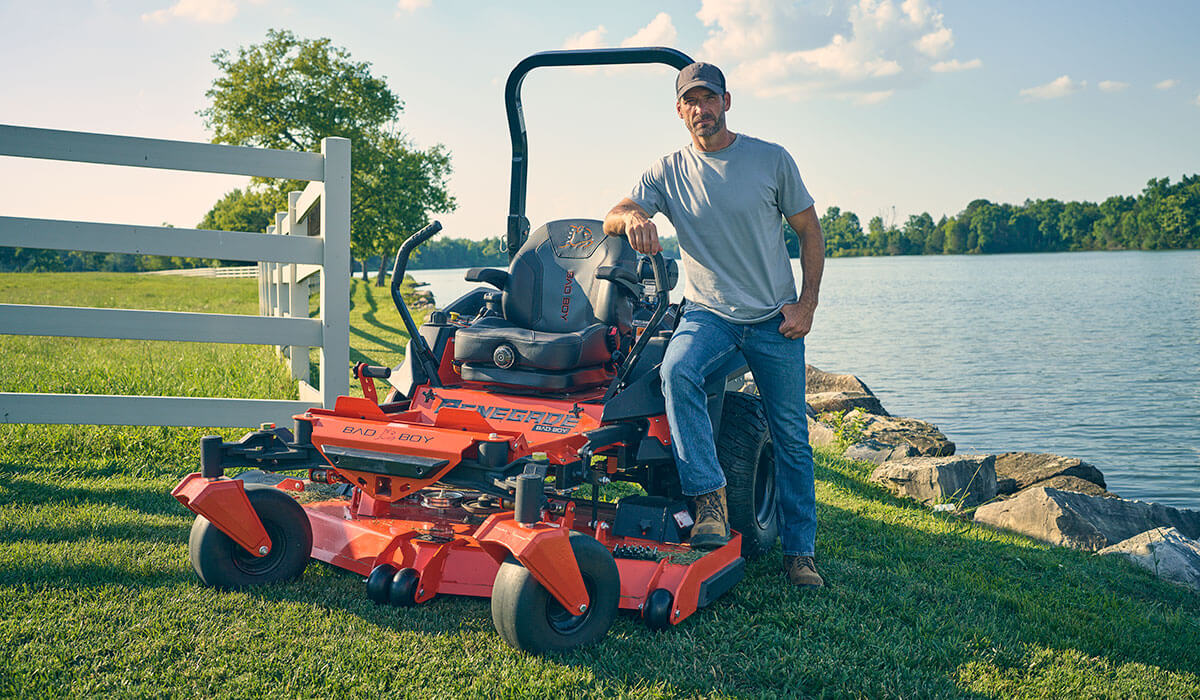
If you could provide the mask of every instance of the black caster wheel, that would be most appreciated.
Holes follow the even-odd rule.
[[[620,590],[619,572],[610,551],[592,537],[572,531],[569,541],[584,582],[591,604],[583,613],[566,610],[512,555],[502,564],[495,580],[491,602],[493,623],[502,638],[514,648],[536,654],[563,652],[598,641],[605,636],[617,614]]]
[[[201,515],[196,517],[189,536],[189,554],[193,568],[206,585],[227,589],[232,589],[283,582],[298,578],[306,567],[311,553],[312,543],[311,525],[303,509],[292,497],[273,487],[249,485],[244,487],[249,501],[273,544],[266,556],[254,556]]]
[[[397,570],[389,564],[380,564],[373,569],[367,579],[366,584],[368,598],[378,604],[387,604],[389,600],[389,591],[392,579]]]
[[[645,622],[650,629],[659,630],[669,627],[673,608],[673,596],[667,589],[659,588],[651,592],[644,604],[642,615]]]
[[[419,579],[419,574],[414,568],[405,567],[396,572],[391,578],[388,590],[388,602],[392,605],[398,607],[407,607],[415,605],[415,601]]]

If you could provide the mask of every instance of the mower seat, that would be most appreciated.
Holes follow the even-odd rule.
[[[501,316],[485,316],[456,331],[454,351],[463,379],[557,391],[568,391],[598,385],[607,379],[606,367],[631,336],[634,295],[626,285],[595,276],[601,267],[618,267],[636,276],[638,258],[624,237],[608,237],[597,220],[573,219],[549,222],[532,233],[515,256],[508,271],[475,268],[467,272],[466,280],[490,283],[501,291]]]

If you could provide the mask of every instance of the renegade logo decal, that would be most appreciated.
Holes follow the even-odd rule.
[[[523,423],[534,423],[532,430],[536,431],[563,434],[567,433],[579,422],[578,414],[566,413],[566,414],[497,407],[463,403],[461,399],[443,397],[439,406],[434,412],[439,411],[443,408],[452,408],[472,410],[478,411],[483,417],[493,421],[503,421]]]

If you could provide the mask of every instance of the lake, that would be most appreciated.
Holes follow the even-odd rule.
[[[890,413],[932,422],[965,453],[1048,452],[1085,459],[1103,471],[1110,490],[1124,497],[1200,509],[1200,251],[845,258],[827,260],[819,309],[807,345],[807,361],[823,370],[856,374],[875,392]],[[441,305],[475,286],[462,280],[464,270],[416,270],[410,274],[429,287]]]

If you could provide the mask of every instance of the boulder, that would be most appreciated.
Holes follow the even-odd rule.
[[[868,413],[888,415],[877,398],[863,382],[854,375],[846,374],[837,374],[823,371],[810,365],[806,365],[806,399],[819,413],[830,412],[843,412],[860,409]]]
[[[843,455],[849,459],[864,461],[879,464],[889,460],[918,456],[915,448],[905,443],[898,445],[890,445],[874,440],[866,440],[849,445]]]
[[[1048,454],[1021,452],[1010,452],[997,456],[996,473],[999,480],[1012,479],[1016,485],[1009,491],[1001,491],[1001,493],[1014,493],[1057,476],[1072,476],[1092,483],[1103,489],[1107,487],[1102,473],[1093,466],[1079,459]]]
[[[811,446],[815,447],[834,446],[838,444],[838,439],[833,429],[809,416],[808,418],[809,440]]]
[[[873,441],[894,447],[909,445],[920,456],[943,456],[954,455],[955,445],[931,424],[913,419],[891,416],[882,416],[864,413],[864,420],[859,441]]]
[[[1113,554],[1124,555],[1136,564],[1149,570],[1159,577],[1200,590],[1200,542],[1185,537],[1175,528],[1162,527],[1147,531],[1100,550],[1098,554],[1106,555]]]
[[[1093,551],[1115,544],[1142,532],[1159,527],[1176,527],[1185,537],[1200,538],[1200,512],[1173,508],[1159,504],[1090,495],[1038,486],[1028,489],[1006,500],[982,506],[975,511],[974,520],[980,523],[1017,532],[1052,544]]]
[[[995,457],[991,455],[961,455],[938,457],[910,457],[887,462],[875,469],[870,480],[882,484],[895,494],[917,500],[928,505],[943,502],[960,502],[965,507],[972,507],[996,497]]]
[[[829,392],[845,392],[859,394],[865,394],[873,396],[873,392],[860,380],[856,376],[848,374],[837,374],[823,371],[811,365],[806,365],[806,394],[811,394]]]
[[[1053,488],[1063,491],[1068,491],[1109,498],[1118,498],[1117,494],[1112,493],[1091,481],[1069,475],[1059,475],[1036,483],[1033,487],[1042,487]]]
[[[816,412],[820,413],[833,412],[847,412],[859,409],[867,413],[876,414],[886,416],[890,415],[883,408],[879,400],[874,395],[854,392],[820,392],[807,394],[806,399]]]

